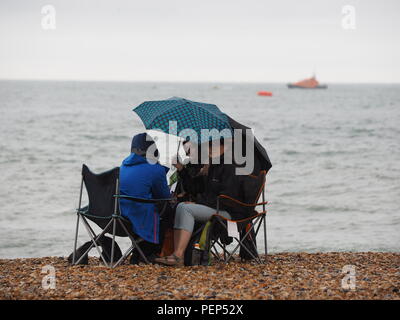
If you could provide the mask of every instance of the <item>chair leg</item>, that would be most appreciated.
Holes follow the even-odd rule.
[[[263,210],[264,214],[263,218],[264,236],[264,244],[265,258],[266,263],[267,261],[267,233],[266,220],[266,216],[267,216],[265,212],[266,212],[265,207],[265,186],[264,184],[264,188],[262,192],[262,200],[264,204],[263,205]]]
[[[111,263],[110,263],[112,268],[113,268],[114,258],[115,239],[116,227],[116,220],[114,216],[113,221],[113,233],[112,244],[111,253],[111,257],[110,259]]]
[[[212,255],[219,261],[223,261],[220,256],[216,249],[214,247],[211,251]]]
[[[72,265],[74,265],[76,256],[77,242],[78,235],[79,229],[79,221],[80,215],[79,213],[81,209],[82,200],[83,184],[84,182],[83,177],[82,175],[80,187],[80,192],[78,208],[77,215],[76,230],[75,235],[74,246],[72,262]]]
[[[262,264],[261,258],[259,256],[257,257],[245,246],[247,245],[244,245],[241,241],[240,243],[243,249],[247,251],[253,258],[254,259],[260,264]]]
[[[113,268],[114,260],[114,254],[115,242],[116,224],[116,220],[118,205],[118,200],[116,197],[114,200],[114,211],[112,220],[113,220],[112,242],[111,254],[110,261],[111,268]],[[119,180],[117,177],[116,182],[116,187],[115,194],[118,195],[119,195]]]
[[[132,244],[131,246],[125,253],[112,267],[113,268],[114,268],[120,265],[132,251],[133,251],[134,247]]]
[[[106,261],[98,245],[97,246],[97,241],[106,233],[112,222],[112,220],[110,220],[110,221],[99,235],[96,236],[88,223],[84,217],[82,217],[82,220],[87,231],[92,241],[92,244],[87,250],[81,257],[82,258],[95,246],[101,258],[106,266],[110,267],[110,266]],[[77,263],[80,261],[79,259]]]
[[[80,215],[78,212],[77,214],[76,229],[74,243],[73,256],[72,261],[72,265],[76,264],[75,263],[76,254],[77,246],[77,241],[79,229],[79,225]]]
[[[82,257],[88,253],[93,247],[95,247],[104,263],[106,266],[110,266],[109,265],[106,261],[97,243],[97,242],[104,233],[103,232],[99,235],[97,236],[92,234],[88,225],[87,221],[84,221],[84,225],[91,239],[92,243],[91,245]]]
[[[120,224],[124,230],[127,235],[128,235],[132,242],[132,246],[134,246],[139,252],[139,253],[142,257],[146,263],[146,264],[150,264],[150,263],[142,251],[137,243],[137,241],[133,238],[131,234],[127,229],[123,222],[120,220],[118,220]]]
[[[226,261],[226,246],[227,245],[223,244],[224,258],[225,263]]]
[[[221,244],[219,241],[214,241],[213,245],[212,246],[217,253],[217,247],[216,249],[215,244],[219,244],[217,245],[223,250],[224,258],[222,259],[221,260],[220,255],[218,252],[218,259],[223,261],[226,262],[227,262],[226,257],[227,252],[229,255],[229,251],[226,249],[226,245]]]
[[[267,247],[267,234],[266,219],[266,215],[264,215],[263,219],[264,235],[264,241],[265,261],[267,261],[267,252],[268,254]]]
[[[258,256],[258,260],[250,251],[243,243],[244,240],[254,228],[258,221],[260,221],[261,217],[257,217],[251,228],[247,231],[243,237],[243,240],[239,240],[235,238],[234,238],[238,243],[236,247],[234,249],[229,255],[226,261],[227,262],[229,262],[231,258],[232,258],[234,254],[238,249],[241,245],[257,262],[261,263],[261,261],[259,257]],[[223,225],[226,229],[226,226],[221,222],[223,221],[217,220]]]
[[[262,224],[265,223],[265,215],[261,216],[259,221],[258,222],[258,226],[253,228],[255,229],[255,239],[257,239],[258,234]],[[258,252],[256,244],[257,243],[253,244],[255,250]],[[261,263],[262,265],[262,259],[259,257],[258,257],[260,265]],[[265,241],[265,229],[264,231],[264,243]],[[266,249],[266,246],[265,247]]]
[[[221,257],[216,247],[215,248],[215,244],[217,244],[221,245],[217,242],[215,242],[211,245],[210,250],[210,251],[215,258],[219,261],[224,261]]]
[[[257,227],[255,227],[255,238],[257,238],[258,234],[262,224],[263,224],[264,228],[264,243],[265,255],[265,259],[264,259],[266,262],[267,250],[266,233],[266,215],[264,214],[259,221]],[[260,261],[262,261],[261,259],[260,257]],[[256,248],[255,248],[256,250],[258,249]]]
[[[233,258],[234,253],[236,252],[239,247],[241,247],[249,253],[258,263],[262,264],[262,262],[259,256],[258,257],[253,254],[246,246],[243,242],[245,240],[242,240],[242,241],[235,238],[235,239],[238,243],[238,244],[232,252],[228,257],[227,261],[228,263],[230,259]],[[245,238],[244,236],[243,238]]]
[[[231,258],[232,258],[234,253],[236,252],[240,245],[240,241],[238,239],[234,238],[235,239],[239,242],[239,243],[230,254],[228,251],[228,255],[227,259],[224,255],[224,259],[227,264]],[[219,224],[220,222],[222,226],[226,229],[227,229],[226,225],[220,220],[218,218]],[[225,254],[225,249],[224,252]]]
[[[91,228],[89,224],[83,216],[82,221],[91,239],[92,243],[90,247],[86,251],[75,264],[79,263],[84,256],[95,246],[104,264],[110,268],[114,268],[122,263],[126,258],[133,250],[135,248],[137,248],[140,254],[147,264],[149,264],[148,260],[139,246],[137,241],[133,238],[123,223],[118,218],[118,221],[132,242],[131,246],[119,260],[115,263],[113,262],[115,247],[115,240],[116,226],[117,218],[115,217],[107,224],[100,234],[96,235],[92,228]],[[100,238],[104,235],[111,226],[112,223],[113,227],[113,236],[112,251],[110,259],[111,263],[107,263],[97,243]]]
[[[91,243],[90,247],[85,251],[78,260],[73,263],[73,265],[76,265],[80,263],[84,256],[86,256],[90,250],[95,246],[93,245],[95,244]],[[90,238],[92,238],[91,235],[94,237],[97,237],[93,230],[92,229],[88,223],[86,221],[87,227],[88,228],[86,228]],[[82,215],[82,221],[84,220],[84,217]],[[101,236],[100,234],[99,238]],[[96,240],[97,242],[98,238]]]

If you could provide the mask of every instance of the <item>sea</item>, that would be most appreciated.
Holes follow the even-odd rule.
[[[371,251],[400,252],[400,84],[329,84],[328,89],[311,90],[289,89],[282,83],[196,83],[40,81],[11,81],[1,80],[0,88],[0,258],[68,256],[72,252],[81,179],[82,164],[88,165],[94,172],[99,173],[119,165],[124,158],[129,155],[132,136],[145,130],[141,121],[132,109],[146,100],[161,100],[174,96],[214,104],[238,121],[254,129],[254,134],[266,149],[273,165],[267,176],[266,198],[269,202],[267,217],[268,253],[289,252]],[[88,241],[85,231],[81,225],[79,243]],[[261,90],[273,92],[271,97],[256,95]],[[258,237],[258,249],[264,251],[263,236]],[[123,248],[127,244],[125,239],[117,240]],[[88,200],[84,191],[84,204]]]

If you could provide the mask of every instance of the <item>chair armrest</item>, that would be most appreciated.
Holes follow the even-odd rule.
[[[267,213],[267,211],[259,211],[261,212],[254,211],[257,213],[253,215],[245,218],[236,220],[227,218],[221,215],[217,214],[214,214],[213,213],[212,218],[218,218],[227,221],[236,222],[234,223],[239,223],[255,219],[256,218]]]
[[[125,195],[114,195],[114,197],[121,199],[131,200],[131,201],[143,203],[154,203],[165,202],[173,200],[173,198],[159,199],[149,199],[136,197]]]
[[[238,200],[226,195],[219,195],[218,198],[218,200],[223,199],[229,200],[241,206],[246,207],[254,207],[260,205],[264,205],[268,203],[268,201],[264,201],[259,203],[250,204],[248,203],[244,203]]]

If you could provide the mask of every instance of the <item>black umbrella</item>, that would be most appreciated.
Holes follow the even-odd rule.
[[[254,173],[258,172],[261,170],[265,170],[267,173],[272,166],[272,165],[267,153],[266,149],[262,146],[255,136],[251,133],[248,133],[246,129],[252,129],[242,124],[241,124],[227,115],[230,124],[233,129],[242,129],[242,133],[243,137],[242,139],[243,147],[242,149],[243,151],[246,144],[246,139],[248,136],[250,134],[254,137],[254,150],[255,161]]]

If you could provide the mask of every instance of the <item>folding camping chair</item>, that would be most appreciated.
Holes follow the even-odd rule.
[[[143,260],[147,263],[149,262],[138,244],[143,240],[133,233],[130,221],[122,216],[119,207],[119,198],[127,199],[135,202],[148,203],[165,203],[171,199],[145,199],[119,194],[119,166],[113,169],[99,174],[92,173],[86,165],[82,165],[82,177],[80,189],[79,206],[77,210],[77,217],[72,264],[78,264],[88,253],[95,246],[101,258],[106,266],[113,268],[122,263],[132,251],[136,248]],[[87,230],[92,243],[89,248],[76,260],[78,232],[80,219]],[[115,236],[124,237],[129,237],[132,243],[130,247],[122,256],[118,261],[114,262]],[[110,262],[109,263],[104,255],[100,250],[99,246],[101,239],[108,232],[112,237],[112,242]],[[83,186],[84,184],[88,194],[89,205],[82,208],[82,198]],[[87,220],[89,220],[98,225],[102,230],[97,236]],[[160,216],[166,208],[165,204],[160,214]]]
[[[267,240],[266,217],[267,212],[265,207],[268,202],[265,199],[265,190],[266,172],[262,170],[258,176],[250,175],[241,177],[242,192],[244,192],[244,199],[248,200],[248,203],[243,202],[226,195],[220,195],[217,200],[217,213],[210,219],[211,223],[211,229],[209,239],[208,249],[217,259],[228,263],[232,258],[236,251],[240,248],[249,254],[249,256],[259,263],[262,263],[257,251],[256,241],[261,225],[263,225],[265,256],[265,262],[267,255]],[[243,219],[237,220],[228,219],[218,214],[221,203],[227,206],[239,208],[248,212],[248,217]],[[231,222],[235,223],[242,235],[238,237],[232,237],[237,243],[236,247],[230,252],[227,248],[227,243],[226,239],[230,238],[228,234],[228,229],[227,224]],[[218,247],[222,249],[223,253],[223,259],[217,249]],[[262,206],[262,211],[257,211],[256,206]],[[262,201],[258,203],[260,196],[262,197]],[[252,235],[255,238],[249,239]]]

